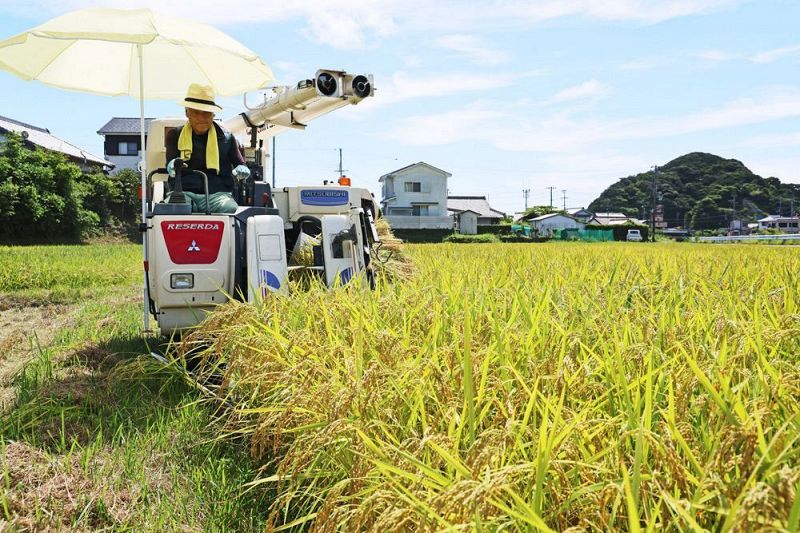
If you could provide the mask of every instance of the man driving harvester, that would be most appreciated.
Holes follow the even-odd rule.
[[[188,170],[182,179],[182,185],[186,199],[192,203],[192,212],[202,212],[206,210],[204,185],[201,175],[189,172],[195,170],[204,172],[208,178],[209,208],[211,213],[234,213],[238,206],[233,196],[234,186],[234,175],[240,179],[245,179],[250,174],[237,141],[233,135],[214,122],[214,113],[223,109],[214,102],[214,92],[211,87],[192,83],[188,89],[186,98],[178,104],[186,108],[185,113],[188,120],[187,124],[169,131],[165,138],[167,167],[170,171],[174,165],[174,158],[181,158],[188,166]]]

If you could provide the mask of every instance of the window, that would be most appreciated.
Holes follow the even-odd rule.
[[[118,142],[118,155],[138,155],[138,144],[135,142]]]
[[[405,192],[421,192],[421,182],[405,182]]]
[[[428,206],[412,206],[412,216],[428,216]]]

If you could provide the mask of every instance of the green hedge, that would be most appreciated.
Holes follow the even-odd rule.
[[[9,132],[0,144],[0,241],[6,243],[75,242],[103,231],[135,225],[138,209],[137,186],[140,178],[134,171],[124,171],[116,176],[109,176],[98,170],[85,173],[62,154],[37,147],[33,149],[17,134]]]
[[[584,228],[588,230],[592,229],[597,230],[613,230],[614,234],[614,241],[627,241],[627,231],[630,229],[639,229],[641,233],[643,241],[647,241],[649,234],[649,227],[645,225],[626,224],[620,225],[613,225],[609,226],[607,225],[589,224]]]
[[[500,238],[501,242],[508,243],[539,243],[546,242],[552,240],[552,239],[545,237],[529,237],[513,235],[502,235],[498,238]]]
[[[414,243],[436,243],[443,242],[444,238],[454,233],[452,230],[438,229],[396,229],[392,228],[392,231],[395,236],[407,242]]]
[[[478,225],[477,230],[478,234],[511,235],[511,224],[495,224],[493,225]]]
[[[459,243],[498,243],[500,240],[497,235],[491,234],[478,234],[474,235],[456,234],[451,234],[444,239],[444,242]]]

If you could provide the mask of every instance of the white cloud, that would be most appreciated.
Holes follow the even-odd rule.
[[[435,41],[437,45],[445,49],[453,51],[478,64],[485,65],[496,65],[508,61],[508,55],[504,52],[492,48],[483,43],[481,39],[474,35],[458,34],[453,34],[440,37]]]
[[[746,59],[752,63],[762,64],[771,63],[783,58],[800,55],[800,45],[793,45],[756,53],[749,56],[727,52],[723,50],[713,49],[705,50],[691,54],[691,56],[712,63],[720,63],[729,61]],[[623,70],[642,70],[664,66],[674,61],[675,58],[670,59],[665,57],[654,57],[630,61],[622,64],[619,68]]]
[[[723,62],[728,61],[735,58],[732,54],[719,50],[705,50],[694,55],[701,59],[712,62]]]
[[[304,33],[312,40],[336,48],[361,48],[389,35],[417,30],[432,30],[462,33],[481,28],[526,27],[559,17],[582,16],[595,19],[644,23],[657,23],[674,18],[702,14],[735,6],[749,0],[499,0],[479,8],[465,0],[434,2],[426,0],[408,0],[402,3],[389,0],[330,0],[323,3],[312,0],[294,0],[290,2],[266,2],[262,0],[228,0],[223,4],[216,0],[176,0],[166,3],[160,0],[31,0],[2,6],[0,10],[38,19],[44,16],[53,16],[70,10],[92,7],[138,8],[149,7],[163,12],[216,24],[282,22],[298,19],[306,21]],[[484,59],[492,57],[491,51],[484,51]]]
[[[739,99],[728,103],[716,109],[711,109],[672,119],[663,120],[654,126],[650,124],[641,124],[642,129],[651,129],[656,136],[671,135],[724,128],[749,125],[789,117],[800,116],[800,91],[796,88],[774,88],[753,97]]]
[[[489,90],[511,86],[518,80],[540,75],[536,71],[496,74],[488,73],[478,74],[471,72],[444,72],[433,74],[411,74],[401,71],[393,73],[389,82],[376,83],[381,98],[370,99],[364,102],[365,109],[375,109],[404,101],[418,98],[452,96],[457,94],[472,93],[481,93]]]
[[[595,99],[607,96],[610,92],[610,88],[605,84],[594,79],[559,91],[553,98],[553,102],[561,102],[584,99]]]
[[[302,63],[282,60],[277,60],[268,62],[280,83],[285,84],[290,84],[301,79],[313,76],[315,69],[311,69]]]
[[[665,67],[666,66],[674,62],[674,58],[662,56],[658,57],[650,57],[631,60],[623,63],[619,65],[619,69],[628,71],[647,70]]]
[[[783,47],[755,54],[749,58],[750,62],[761,64],[770,63],[787,56],[796,55],[800,52],[800,45]]]
[[[746,140],[741,143],[742,146],[756,148],[766,148],[785,147],[800,146],[800,132],[793,132],[789,133],[756,136]]]
[[[387,135],[406,144],[448,144],[464,141],[484,141],[504,150],[555,153],[574,153],[587,147],[618,141],[629,141],[664,138],[693,133],[750,125],[785,118],[800,116],[800,90],[782,88],[765,91],[754,97],[735,100],[716,108],[702,110],[680,116],[635,118],[611,120],[592,119],[582,120],[571,119],[566,111],[544,117],[536,117],[519,111],[513,114],[497,110],[507,108],[496,103],[483,101],[472,104],[462,109],[439,114],[404,118]]]
[[[630,21],[649,23],[656,23],[675,18],[706,13],[742,4],[744,0],[549,0],[544,1],[522,1],[501,3],[500,9],[505,16],[534,22],[575,15],[605,20]]]
[[[261,0],[228,0],[222,4],[215,0],[175,0],[166,3],[159,0],[109,0],[98,2],[90,0],[34,0],[27,2],[1,7],[0,10],[14,13],[33,18],[53,16],[77,9],[103,7],[125,9],[150,8],[163,13],[213,24],[258,23],[274,23],[300,19],[306,22],[305,34],[309,39],[335,48],[354,49],[365,47],[373,40],[396,33],[398,29],[395,19],[397,8],[395,4],[388,0],[361,1],[357,0],[333,0],[322,3],[311,0],[294,0],[290,2],[265,2]]]

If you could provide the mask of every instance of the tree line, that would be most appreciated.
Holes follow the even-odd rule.
[[[26,147],[22,138],[14,133],[8,133],[0,147],[0,241],[7,243],[18,242],[75,242],[107,231],[124,232],[136,225],[140,207],[138,196],[139,173],[126,168],[112,176],[99,171],[83,172],[63,154],[38,148],[32,150]]]
[[[800,184],[781,183],[776,177],[763,178],[755,174],[739,161],[705,153],[691,153],[675,159],[663,166],[647,172],[623,178],[606,189],[588,208],[593,211],[617,211],[648,221],[654,203],[663,205],[664,217],[670,227],[681,226],[696,229],[714,229],[727,226],[732,219],[752,222],[769,214],[789,215],[797,212],[800,207]]]

